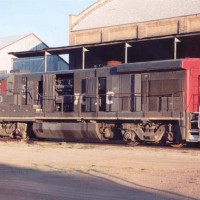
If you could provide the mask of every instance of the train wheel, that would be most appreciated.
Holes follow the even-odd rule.
[[[170,147],[178,148],[182,148],[184,146],[182,145],[184,144],[180,143],[175,144],[177,143],[173,143],[168,145],[172,146]]]
[[[168,141],[163,137],[160,142],[160,145],[165,146],[169,146],[175,148],[179,148],[183,147],[183,143],[179,142],[175,143],[176,142],[173,143]]]
[[[127,141],[127,144],[130,146],[136,146],[140,143],[137,141]]]
[[[134,132],[130,131],[127,130],[123,135],[123,140],[127,142],[127,144],[131,146],[135,146],[139,144],[139,140],[137,136]]]
[[[19,137],[23,140],[26,140],[27,136],[27,124],[25,123],[17,123],[17,129],[15,131],[15,137]]]

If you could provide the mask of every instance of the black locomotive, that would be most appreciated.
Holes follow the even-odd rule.
[[[123,140],[134,143],[139,142],[165,142],[171,144],[178,144],[184,142],[199,142],[199,101],[200,59],[183,59],[179,60],[171,60],[130,64],[124,64],[113,67],[105,67],[81,70],[73,70],[57,72],[27,74],[15,73],[0,75],[0,133],[1,137],[19,137],[24,138],[33,136],[37,138],[59,138],[68,140],[83,141],[92,141]]]

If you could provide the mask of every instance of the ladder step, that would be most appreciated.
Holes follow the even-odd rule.
[[[191,120],[191,123],[198,123],[198,120]]]
[[[200,140],[199,136],[197,135],[190,135],[189,137],[189,141],[192,142],[199,142]]]
[[[37,108],[39,109],[35,109],[36,113],[42,113],[43,111],[44,110]]]
[[[199,133],[199,129],[192,129],[188,131],[191,133]]]
[[[40,109],[41,107],[41,105],[34,104],[33,107],[33,109]]]

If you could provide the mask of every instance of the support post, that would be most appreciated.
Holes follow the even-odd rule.
[[[44,72],[47,72],[47,59],[48,57],[47,56],[49,55],[47,51],[45,51],[44,60]]]
[[[129,43],[125,43],[125,63],[128,63],[128,48],[132,47]]]
[[[82,50],[82,68],[84,71],[85,67],[85,54],[88,50],[89,52],[89,50],[83,47]]]
[[[174,40],[174,59],[177,59],[177,43],[181,42],[179,39],[175,37]]]

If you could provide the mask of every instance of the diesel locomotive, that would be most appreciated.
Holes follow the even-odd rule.
[[[199,129],[200,125],[199,110],[200,76],[200,58],[188,58],[186,59],[168,60],[123,64],[112,67],[107,66],[99,68],[80,70],[74,70],[40,73],[13,73],[0,75],[0,137],[20,138],[35,137],[39,139],[49,138],[50,139],[58,138],[73,141],[97,141],[102,142],[110,140],[121,140],[131,143],[158,143],[162,142],[170,144],[195,143],[200,142],[200,136]]]

